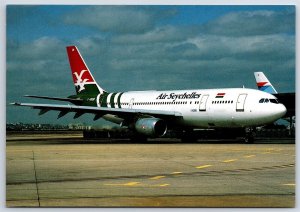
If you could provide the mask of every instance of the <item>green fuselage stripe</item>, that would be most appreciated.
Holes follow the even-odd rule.
[[[110,100],[110,104],[112,108],[115,108],[114,102],[114,98],[117,93],[113,93],[111,96]]]
[[[108,93],[104,93],[101,98],[101,107],[107,107],[107,96],[110,94]]]
[[[118,108],[121,108],[121,104],[120,100],[123,93],[120,93],[117,100]]]

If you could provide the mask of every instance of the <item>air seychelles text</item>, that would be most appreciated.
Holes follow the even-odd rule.
[[[196,99],[200,98],[201,94],[197,94],[196,92],[188,93],[186,92],[182,94],[171,93],[169,94],[165,93],[161,93],[156,99],[172,99],[174,101],[177,99]]]

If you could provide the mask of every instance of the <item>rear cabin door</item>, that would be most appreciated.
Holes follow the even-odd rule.
[[[239,112],[244,112],[244,106],[247,95],[248,94],[240,94],[238,97],[236,105],[236,111]]]
[[[208,94],[204,94],[206,95],[203,95],[200,101],[199,110],[200,111],[206,111],[206,106],[209,95]]]

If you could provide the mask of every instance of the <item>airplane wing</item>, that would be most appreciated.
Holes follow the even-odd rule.
[[[96,120],[107,114],[111,114],[123,119],[133,118],[137,116],[143,117],[148,116],[159,118],[166,119],[182,118],[182,114],[178,112],[174,111],[151,110],[133,109],[125,109],[113,108],[99,107],[83,106],[69,105],[47,104],[22,103],[11,103],[12,105],[30,107],[34,109],[40,109],[39,116],[51,110],[60,111],[57,118],[60,118],[70,112],[75,112],[74,118],[77,118],[86,113],[93,114],[95,115],[94,120]]]

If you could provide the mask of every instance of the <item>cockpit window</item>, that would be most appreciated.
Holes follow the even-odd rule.
[[[276,99],[269,99],[271,103],[273,103],[278,104],[278,100]]]
[[[271,99],[263,98],[259,100],[259,103],[269,103],[269,102],[277,104],[279,103],[277,99]]]

